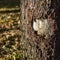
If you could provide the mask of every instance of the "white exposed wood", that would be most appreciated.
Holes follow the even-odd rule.
[[[49,29],[48,31],[49,25],[49,23],[47,19],[42,20],[44,21],[36,19],[37,20],[33,22],[33,29],[39,33],[37,34],[44,34],[48,33]]]
[[[38,31],[38,26],[37,22],[34,21],[33,24],[33,29],[36,31]]]

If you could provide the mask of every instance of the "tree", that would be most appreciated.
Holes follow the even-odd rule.
[[[54,48],[55,44],[54,46],[55,42],[54,44],[55,40],[55,32],[56,28],[55,19],[55,15],[54,8],[51,8],[52,4],[51,6],[51,0],[20,0],[21,2],[21,6],[20,4],[22,14],[21,15],[21,19],[22,25],[23,29],[22,27],[23,33],[22,38],[22,42],[24,42],[23,47],[24,45],[24,59],[27,60],[53,60],[54,58]],[[37,26],[37,30],[35,29]]]

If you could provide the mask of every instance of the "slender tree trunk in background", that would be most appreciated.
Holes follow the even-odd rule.
[[[54,60],[54,48],[55,44],[54,46],[55,42],[54,44],[55,40],[55,33],[54,33],[56,26],[55,25],[55,21],[54,17],[55,17],[54,9],[52,8],[51,7],[51,0],[21,0],[21,3],[20,7],[21,5],[21,10],[22,14],[21,15],[22,29],[23,30],[22,39],[21,39],[23,43],[24,41],[23,48],[24,56],[24,60]],[[45,18],[49,23],[48,26],[49,24],[49,28],[50,29],[46,30],[46,35],[44,32],[42,36],[41,34],[39,35],[34,31],[33,26],[33,21],[35,21],[37,19],[41,20],[41,18],[44,22]]]

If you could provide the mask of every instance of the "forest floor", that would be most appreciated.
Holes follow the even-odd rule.
[[[8,11],[6,10],[10,11],[14,10],[12,11],[17,10],[19,10],[19,8],[10,8],[12,9],[8,8],[1,8],[0,11],[4,12],[5,13],[0,13],[0,60],[8,60],[12,58],[12,59],[17,58],[15,59],[20,59],[22,56],[22,52],[20,48],[20,40],[22,31],[21,33],[20,28],[20,22],[21,24],[20,19],[20,11],[18,12],[7,12],[9,13],[3,11]],[[20,54],[19,55],[19,53],[20,53]]]

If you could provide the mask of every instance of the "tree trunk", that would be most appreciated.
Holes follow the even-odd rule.
[[[51,6],[51,0],[21,0],[21,4],[20,7],[21,5],[21,10],[22,14],[21,15],[22,29],[23,31],[21,41],[25,43],[23,45],[22,49],[23,47],[24,57],[23,56],[24,60],[54,60],[54,48],[55,44],[54,46],[55,42],[54,44],[55,40],[55,32],[54,31],[56,30],[55,19],[55,13],[53,8],[51,8],[52,4]],[[44,22],[43,26],[43,28],[39,29],[40,30],[36,31],[33,29],[33,24],[35,20],[36,23],[36,20],[43,21]],[[45,24],[44,20],[48,21],[44,27],[44,25]],[[41,29],[42,29],[43,32],[41,34]],[[44,28],[46,26],[45,30],[43,30]]]

